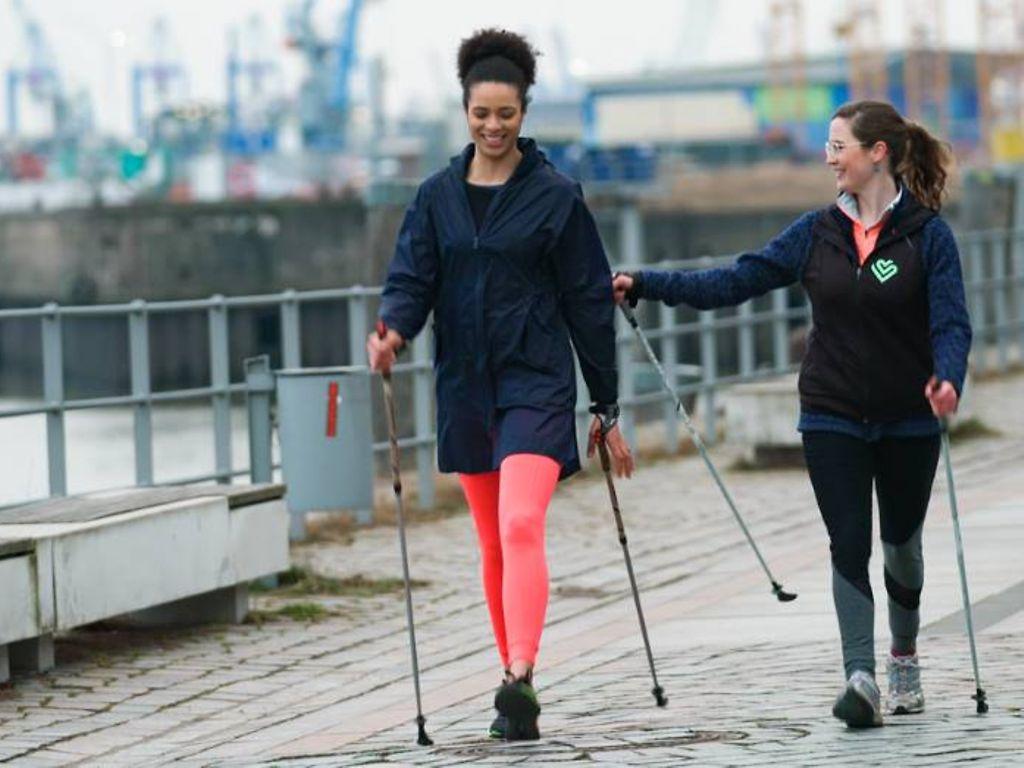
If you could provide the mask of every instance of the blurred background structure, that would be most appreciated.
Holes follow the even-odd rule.
[[[281,25],[253,13],[224,30],[223,104],[192,97],[192,66],[176,41],[192,32],[165,15],[153,18],[144,40],[130,41],[122,28],[110,32],[110,49],[133,52],[134,60],[109,67],[111,79],[129,82],[131,133],[123,136],[93,120],[93,93],[71,87],[65,51],[56,49],[39,17],[21,0],[6,0],[0,15],[17,37],[6,58],[6,130],[0,149],[0,211],[167,201],[181,203],[356,196],[369,203],[394,200],[464,143],[453,70],[438,48],[423,64],[447,97],[433,109],[386,110],[387,48],[366,57],[360,52],[364,17],[378,7],[406,0],[294,0],[277,4]],[[531,36],[545,54],[528,127],[560,168],[590,185],[669,188],[691,170],[768,161],[799,163],[818,160],[830,113],[849,98],[882,97],[951,140],[965,169],[1006,169],[1024,161],[1022,77],[1024,44],[1022,0],[970,0],[977,19],[974,45],[953,47],[949,41],[950,4],[942,0],[832,0],[814,5],[832,13],[829,45],[808,46],[807,0],[769,0],[745,5],[760,11],[760,51],[737,50],[734,63],[706,51],[723,3],[687,0],[680,15],[664,21],[682,27],[676,54],[627,74],[584,76],[588,64],[572,57],[565,28],[553,26]],[[889,44],[895,27],[900,42]],[[24,116],[35,116],[31,130]]]
[[[79,25],[78,40],[93,33],[83,17],[45,15],[46,3],[0,0],[5,119],[0,148],[0,307],[34,306],[49,301],[77,304],[237,295],[380,283],[404,206],[418,183],[467,142],[451,41],[434,44],[423,24],[426,55],[416,60],[418,87],[393,79],[419,12],[408,0],[283,0],[254,8],[241,2],[227,29],[216,29],[170,5],[133,28],[113,28],[94,44],[103,50],[103,89],[87,88],[82,53],[67,45],[66,26]],[[553,11],[524,30],[544,54],[525,129],[561,170],[583,182],[614,262],[688,259],[756,247],[802,211],[830,202],[835,186],[821,163],[829,116],[852,98],[883,97],[951,142],[959,164],[948,214],[958,231],[1024,227],[1024,0],[903,0],[753,1],[741,3],[687,0],[615,13],[633,65],[612,70],[582,59],[578,51],[599,33],[599,20],[568,25]],[[648,34],[654,6],[666,8],[664,22],[679,29],[670,50],[644,54],[642,12]],[[0,327],[0,386],[29,341]],[[196,61],[195,36],[220,38],[221,64]],[[472,30],[453,5],[448,25],[455,41]],[[413,26],[385,44],[378,39],[395,23]],[[312,359],[330,361],[332,348],[326,339]],[[102,347],[106,332],[99,328],[86,348]],[[274,333],[256,324],[253,343]]]
[[[239,400],[244,357],[268,353],[274,368],[358,363],[376,292],[381,283],[405,206],[417,185],[468,141],[453,60],[458,40],[478,26],[510,24],[543,51],[525,128],[559,169],[582,182],[614,265],[666,262],[689,266],[762,245],[802,212],[834,200],[834,178],[822,164],[829,117],[840,104],[855,98],[885,98],[950,142],[958,163],[946,214],[960,239],[979,348],[994,345],[992,368],[1024,363],[1024,0],[641,0],[630,7],[523,0],[507,11],[529,19],[522,28],[463,0],[444,0],[444,13],[412,0],[234,0],[202,8],[197,0],[147,3],[137,23],[109,11],[117,0],[64,8],[59,0],[0,0],[0,67],[5,70],[0,170],[0,402],[9,404],[84,398],[91,408],[138,389],[165,398],[190,387],[204,397]],[[659,352],[702,398],[712,433],[716,387],[789,372],[798,362],[807,306],[796,288],[756,299],[734,312],[644,307],[644,322],[660,326]],[[662,414],[658,383],[623,343],[623,401],[637,418]],[[429,349],[419,341],[415,377],[415,437],[420,465],[431,466]],[[81,466],[94,474],[99,449],[131,443],[104,418]],[[12,488],[47,464],[16,449],[6,461]],[[227,428],[218,423],[218,478],[230,469]],[[171,435],[194,414],[179,404],[165,418]]]

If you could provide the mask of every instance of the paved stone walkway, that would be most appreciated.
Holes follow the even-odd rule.
[[[414,592],[425,705],[434,748],[417,748],[402,594],[313,598],[330,613],[317,623],[281,622],[169,632],[79,631],[58,644],[59,667],[50,674],[19,678],[0,694],[0,758],[22,766],[84,765],[542,765],[566,762],[623,765],[859,765],[1022,764],[1024,758],[1024,563],[1024,412],[1018,407],[1024,376],[978,384],[974,410],[1003,434],[956,445],[954,455],[983,676],[993,709],[983,718],[975,714],[968,647],[958,612],[961,607],[946,491],[940,472],[925,534],[926,581],[921,649],[928,709],[924,715],[891,719],[883,729],[852,733],[832,719],[828,710],[841,682],[837,632],[830,602],[827,544],[804,471],[726,472],[726,480],[777,578],[801,597],[785,606],[773,600],[762,572],[698,459],[654,463],[618,486],[661,682],[671,700],[668,709],[657,710],[604,484],[594,476],[564,483],[551,509],[549,529],[552,598],[538,669],[544,739],[534,744],[496,744],[484,738],[499,672],[479,585],[471,524],[465,515],[413,526],[409,533],[413,576],[429,583]],[[393,528],[360,531],[351,544],[315,544],[295,549],[296,559],[327,575],[393,578],[401,574]],[[884,597],[878,601],[877,647],[884,652],[887,632]],[[873,563],[876,596],[884,594],[879,561]],[[281,598],[260,598],[260,607],[273,608]],[[728,466],[729,455],[717,452],[720,467]]]

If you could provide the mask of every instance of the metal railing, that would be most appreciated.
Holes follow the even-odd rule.
[[[215,296],[208,299],[66,307],[50,304],[37,308],[0,310],[0,320],[35,319],[41,323],[42,403],[2,408],[0,419],[31,415],[45,415],[49,495],[67,494],[65,415],[71,411],[121,406],[133,408],[135,484],[145,486],[154,483],[152,409],[155,403],[207,401],[213,412],[214,469],[207,473],[170,479],[170,483],[227,482],[240,475],[268,480],[270,408],[260,400],[249,410],[250,466],[234,469],[231,440],[231,396],[268,393],[269,363],[248,365],[245,381],[232,381],[228,313],[243,308],[277,308],[283,368],[302,367],[301,309],[312,302],[339,301],[346,303],[349,358],[337,364],[360,365],[371,311],[379,300],[380,288],[358,287],[240,297]],[[709,443],[717,437],[715,398],[722,387],[776,376],[795,370],[790,351],[792,332],[807,322],[809,308],[801,291],[788,287],[730,310],[700,311],[647,304],[639,315],[680,397],[695,396]],[[972,362],[975,371],[1007,370],[1013,357],[1024,363],[1024,231],[969,232],[960,237],[967,295],[976,337]],[[127,324],[130,395],[74,399],[65,398],[63,326],[77,318],[122,317]],[[155,393],[151,386],[149,319],[155,315],[191,312],[205,311],[209,342],[209,385]],[[669,399],[635,350],[633,335],[619,317],[617,344],[624,431],[634,443],[636,422],[658,418],[663,422],[666,448],[674,452],[679,442],[678,422]],[[412,361],[395,366],[395,377],[411,377],[412,433],[400,439],[401,447],[414,450],[421,506],[434,505],[433,383],[429,334],[423,333],[412,343]],[[701,268],[732,262],[732,256],[643,265],[648,268]],[[622,244],[627,263],[636,266],[643,245],[626,219]],[[585,384],[579,380],[578,428],[583,434],[588,421]],[[383,439],[373,445],[377,453],[388,450]]]

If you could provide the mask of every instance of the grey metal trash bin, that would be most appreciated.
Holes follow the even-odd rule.
[[[281,370],[276,373],[280,442],[283,476],[288,488],[286,498],[291,517],[290,536],[294,541],[305,536],[304,518],[307,511],[354,510],[357,522],[370,522],[373,504],[373,449],[371,417],[370,374],[364,366]]]

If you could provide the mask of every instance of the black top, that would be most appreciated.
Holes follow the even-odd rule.
[[[474,219],[476,230],[479,233],[491,202],[504,185],[493,185],[487,186],[474,184],[466,181],[465,185],[470,206]]]

